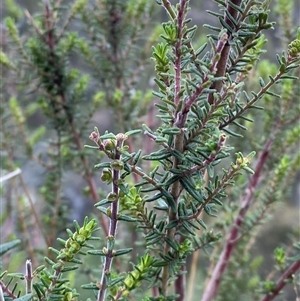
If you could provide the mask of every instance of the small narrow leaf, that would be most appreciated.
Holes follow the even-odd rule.
[[[265,83],[263,79],[261,78],[263,77],[259,77],[259,83],[261,87],[264,87],[265,85]]]
[[[196,235],[195,231],[191,228],[187,222],[183,222],[182,225],[184,229],[192,235],[194,235],[192,236]]]
[[[133,249],[134,248],[123,248],[125,249],[121,249],[114,252],[116,253],[112,254],[116,257],[116,256],[120,256],[131,252]]]
[[[137,222],[138,220],[139,219],[135,218],[125,215],[119,215],[117,219],[120,221],[133,222]]]
[[[61,273],[67,272],[78,269],[78,266],[67,266],[69,267],[64,267],[61,271]]]
[[[174,220],[170,222],[169,222],[165,228],[165,229],[169,229],[177,227],[178,223],[178,220]]]
[[[4,243],[0,245],[0,256],[1,256],[10,250],[14,248],[21,243],[21,240],[17,239],[18,240],[14,240],[10,242]]]
[[[97,285],[93,283],[89,283],[91,284],[87,284],[81,285],[81,288],[85,289],[94,290],[98,290],[99,289]]]
[[[28,301],[32,299],[33,298],[33,294],[27,294],[23,296],[18,298],[14,299],[14,301]]]
[[[137,130],[131,130],[125,133],[125,136],[129,137],[129,136],[141,133],[141,130],[139,129],[135,129]]]

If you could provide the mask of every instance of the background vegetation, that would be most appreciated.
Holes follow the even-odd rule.
[[[299,131],[299,59],[300,45],[298,1],[209,1],[131,1],[45,1],[21,6],[11,0],[6,0],[1,28],[1,207],[1,299],[72,300],[188,300],[291,300],[299,298],[299,219],[296,178],[300,168]]]

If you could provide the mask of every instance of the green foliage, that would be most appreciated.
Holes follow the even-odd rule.
[[[11,291],[9,288],[11,281],[9,281],[2,293],[7,293],[9,297],[13,299],[28,300],[33,298],[32,289],[34,289],[36,296],[40,299],[70,300],[78,295],[75,290],[70,289],[68,286],[69,279],[63,278],[63,274],[70,271],[78,269],[78,265],[83,263],[82,261],[74,257],[79,253],[83,255],[87,254],[81,249],[86,248],[92,248],[92,246],[87,243],[90,240],[97,240],[99,237],[93,237],[91,234],[97,230],[95,220],[89,220],[86,218],[82,227],[79,226],[77,222],[75,222],[76,231],[74,233],[68,229],[67,230],[69,237],[66,241],[60,239],[60,243],[64,245],[63,249],[59,250],[52,248],[50,249],[56,256],[55,262],[46,256],[45,261],[51,268],[47,268],[45,265],[39,266],[34,272],[32,269],[32,264],[30,260],[27,260],[26,265],[26,274],[18,273],[11,273],[6,275],[12,279],[16,278],[22,280],[26,279],[26,295],[19,297],[21,292],[15,293],[17,286],[16,284]],[[5,273],[1,273],[1,279],[5,276]],[[32,282],[37,276],[38,281]]]
[[[9,212],[17,211],[20,222],[12,231],[22,238],[27,257],[25,272],[1,273],[0,299],[67,301],[87,299],[108,300],[187,301],[187,290],[193,291],[196,282],[201,284],[201,295],[195,294],[193,299],[203,301],[239,299],[273,300],[290,280],[296,282],[294,275],[300,268],[299,256],[292,256],[299,248],[298,243],[290,254],[284,246],[274,248],[274,270],[280,281],[270,277],[264,280],[260,272],[264,257],[252,253],[252,245],[277,205],[288,197],[288,188],[300,167],[299,138],[299,79],[300,46],[299,29],[292,28],[289,14],[294,6],[278,0],[275,10],[282,13],[279,21],[287,41],[283,41],[282,52],[276,55],[273,62],[262,58],[269,43],[266,37],[268,31],[276,26],[271,20],[271,1],[215,1],[220,9],[208,12],[213,23],[203,25],[210,32],[201,45],[197,42],[197,27],[189,17],[190,1],[179,1],[174,5],[167,0],[155,1],[166,11],[168,20],[152,26],[154,11],[158,8],[153,1],[96,1],[76,0],[67,9],[58,1],[45,1],[41,14],[32,16],[29,12],[25,13],[30,25],[29,33],[22,35],[15,20],[21,16],[13,1],[9,1],[9,15],[4,21],[10,47],[0,51],[0,62],[3,67],[6,105],[1,105],[3,149],[3,168],[8,174],[2,179],[4,192],[16,191],[14,206],[3,219],[3,225],[15,216]],[[76,202],[77,184],[72,182],[72,203],[66,203],[64,181],[67,171],[81,175],[87,186],[83,192],[91,198],[96,210],[83,220],[81,227],[76,220],[72,231],[67,225],[71,218],[71,204]],[[21,170],[14,170],[25,161],[34,162],[44,169],[45,178],[39,186],[40,210],[31,197]],[[89,136],[94,145],[86,145],[88,130],[102,107],[113,111],[112,131],[97,125]],[[200,265],[202,278],[198,281],[192,271],[197,265],[200,251],[205,264]],[[150,55],[153,62],[155,91],[147,85],[152,74],[148,69]],[[48,125],[31,127],[30,122],[38,113]],[[44,245],[38,251],[31,233],[37,230]],[[19,241],[0,245],[0,254],[8,253]],[[38,152],[39,143],[46,144],[45,151]],[[59,234],[66,229],[67,237]],[[153,111],[157,113],[154,123]],[[193,263],[190,268],[189,257]]]
[[[14,248],[18,245],[19,245],[21,241],[19,240],[15,240],[13,241],[9,241],[11,242],[4,243],[0,245],[0,256],[3,256],[5,253]]]

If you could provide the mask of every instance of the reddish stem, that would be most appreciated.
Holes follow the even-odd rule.
[[[176,58],[174,66],[175,72],[175,94],[174,103],[176,106],[178,105],[180,100],[181,80],[181,51],[182,41],[183,31],[182,33],[183,27],[183,21],[185,16],[186,4],[186,0],[181,0],[180,3],[180,8],[178,12],[177,21],[177,41],[175,44],[175,56]]]
[[[209,301],[213,300],[216,296],[221,282],[221,278],[225,272],[229,264],[229,261],[232,255],[239,236],[239,229],[241,229],[242,224],[249,207],[253,200],[253,195],[256,188],[258,184],[261,173],[269,155],[269,151],[273,142],[270,138],[266,143],[258,159],[255,171],[255,173],[249,183],[248,187],[246,188],[245,195],[241,204],[241,208],[229,234],[217,264],[214,269],[211,277],[202,297],[201,301]]]
[[[227,42],[221,53],[221,57],[217,65],[217,69],[215,77],[221,77],[225,76],[227,64],[229,56],[229,53],[231,48],[228,42]],[[234,18],[232,19],[237,19],[238,15],[238,11],[233,8],[230,4],[227,4],[226,11]],[[212,86],[212,88],[217,90],[217,93],[221,91],[223,85],[223,81],[216,81]],[[224,12],[224,20],[234,31],[234,26],[227,16],[226,12],[225,14]],[[210,93],[208,99],[209,104],[213,104],[214,100],[214,98],[213,93]],[[236,6],[240,6],[241,2],[241,0],[232,0],[232,1]],[[228,40],[232,39],[231,38],[231,34],[228,30]]]
[[[294,274],[300,269],[300,260],[295,262],[281,275],[281,276],[276,285],[275,289],[270,293],[264,296],[261,300],[262,301],[270,301],[274,299],[280,292],[284,286],[288,283],[287,281],[288,279],[292,279]]]

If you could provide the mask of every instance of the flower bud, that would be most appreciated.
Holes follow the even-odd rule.
[[[101,177],[101,181],[106,182],[108,184],[110,184],[112,181],[112,173],[110,169],[106,168],[103,169],[100,179]]]
[[[107,199],[109,202],[113,202],[117,200],[117,198],[118,198],[116,193],[111,192],[107,195]]]
[[[124,165],[123,161],[119,160],[115,160],[113,161],[112,161],[110,165],[112,169],[113,168],[115,170],[121,171],[122,169],[123,171]]]
[[[110,151],[114,150],[116,146],[116,144],[115,140],[111,139],[108,139],[103,142],[104,148],[105,150]]]

